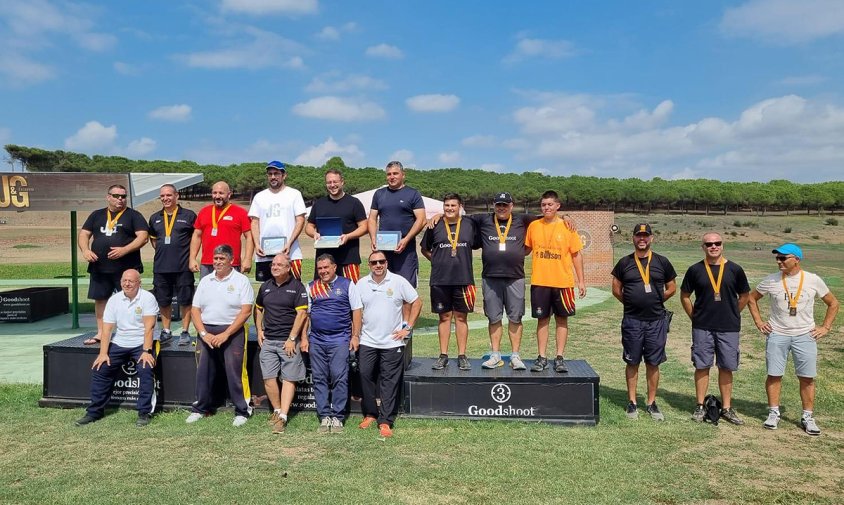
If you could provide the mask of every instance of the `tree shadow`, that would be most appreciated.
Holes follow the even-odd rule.
[[[688,411],[690,416],[696,405],[696,400],[693,383],[688,394],[663,389],[659,389],[657,393],[657,402],[665,404],[679,411]],[[768,413],[768,406],[766,401],[762,402],[742,399],[734,396],[732,400],[732,407],[745,416],[764,419]],[[601,398],[605,398],[620,409],[625,409],[628,402],[627,391],[602,385],[600,389]],[[641,406],[646,403],[645,392],[637,392],[637,404]],[[710,387],[709,393],[714,394],[720,398],[717,388]]]

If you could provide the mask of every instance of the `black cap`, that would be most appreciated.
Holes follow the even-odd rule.
[[[513,200],[511,196],[508,192],[501,192],[496,195],[493,200],[494,204],[503,203],[508,204],[513,203]]]
[[[640,223],[635,226],[633,231],[633,235],[644,233],[651,235],[653,234],[650,225],[646,223]]]

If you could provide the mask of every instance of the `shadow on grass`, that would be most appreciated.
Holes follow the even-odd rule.
[[[692,385],[688,394],[662,389],[658,389],[657,398],[659,403],[664,403],[676,410],[687,411],[691,414],[697,404]],[[732,401],[733,407],[740,413],[750,417],[763,418],[769,413],[767,403],[762,402],[745,400],[734,397]],[[628,402],[627,391],[601,385],[600,390],[601,397],[608,400],[620,409],[625,409]],[[638,404],[643,405],[646,401],[643,393],[638,393],[637,398],[641,400]],[[718,394],[710,388],[709,393]]]

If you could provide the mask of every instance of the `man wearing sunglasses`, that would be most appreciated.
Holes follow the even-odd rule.
[[[94,300],[98,334],[83,341],[84,345],[94,345],[99,343],[103,337],[103,316],[108,298],[121,289],[121,276],[127,269],[134,269],[142,274],[143,268],[140,251],[148,239],[148,224],[140,213],[127,206],[128,191],[123,185],[115,184],[108,188],[106,199],[108,207],[92,211],[82,226],[78,235],[78,245],[83,257],[88,263],[88,271],[90,275],[88,298]]]
[[[735,425],[745,424],[731,406],[733,374],[739,367],[739,335],[741,324],[740,313],[748,302],[750,289],[745,272],[739,265],[723,257],[723,239],[718,233],[710,232],[703,235],[702,246],[705,256],[703,261],[691,265],[686,272],[681,288],[681,303],[692,323],[692,360],[695,370],[696,407],[691,418],[697,422],[703,422],[705,417],[704,400],[709,384],[709,374],[713,362],[717,357],[718,379],[722,402],[720,417]],[[693,293],[695,297],[693,304],[690,297]]]
[[[817,370],[817,341],[828,334],[839,309],[839,302],[820,277],[801,268],[803,257],[802,249],[794,243],[787,243],[772,251],[779,271],[764,278],[750,294],[749,309],[756,326],[766,337],[766,364],[767,370],[766,389],[769,411],[764,427],[772,430],[777,429],[781,416],[779,404],[782,380],[789,352],[792,354],[796,374],[798,378],[802,407],[801,426],[808,435],[817,436],[821,433],[813,416],[815,392],[814,378]],[[821,298],[827,307],[822,324],[816,325],[813,311],[815,298]],[[770,315],[767,322],[763,321],[757,302],[766,295],[770,301]]]

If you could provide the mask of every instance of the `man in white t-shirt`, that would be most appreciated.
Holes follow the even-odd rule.
[[[360,300],[353,300],[351,306],[363,306],[361,338],[359,349],[359,362],[363,396],[361,402],[364,418],[359,427],[364,430],[377,421],[380,436],[385,438],[393,436],[392,427],[398,411],[398,393],[403,380],[404,364],[404,348],[422,308],[422,302],[416,291],[404,277],[388,271],[386,255],[380,251],[374,251],[369,255],[370,274],[360,279],[355,294]],[[410,305],[406,322],[401,319],[404,305]],[[380,398],[380,408],[375,398]]]
[[[103,329],[99,353],[92,366],[91,403],[87,408],[85,416],[75,422],[79,427],[96,421],[104,417],[104,410],[110,399],[117,375],[123,366],[130,363],[137,368],[139,382],[139,392],[137,404],[138,416],[136,425],[140,427],[148,425],[155,407],[154,377],[153,372],[156,359],[156,352],[153,345],[153,332],[159,308],[153,294],[140,288],[141,280],[139,272],[133,269],[124,270],[121,279],[121,291],[111,296],[106,303],[103,316]]]
[[[785,371],[788,354],[791,350],[797,377],[800,384],[800,393],[803,409],[800,424],[807,434],[815,436],[821,435],[813,416],[815,390],[814,379],[817,367],[817,341],[828,334],[839,308],[839,303],[822,279],[817,275],[803,270],[800,264],[803,259],[802,249],[794,243],[787,243],[772,251],[780,271],[765,277],[751,293],[748,306],[757,328],[767,336],[766,349],[766,360],[767,370],[766,391],[768,399],[769,413],[763,427],[770,429],[776,429],[780,420],[780,409],[779,405],[782,377]],[[816,326],[813,311],[815,298],[821,298],[827,307],[823,322],[820,326]],[[768,321],[763,321],[757,302],[765,295],[769,296],[771,309]]]
[[[291,272],[297,279],[301,280],[302,253],[297,240],[304,228],[306,208],[300,191],[285,185],[287,174],[285,165],[278,161],[270,161],[266,167],[269,187],[254,196],[248,214],[252,220],[251,225],[252,236],[255,245],[256,259],[256,280],[262,282],[272,278],[271,269],[272,258],[279,253],[285,254],[290,260]],[[279,241],[283,238],[285,245],[279,250],[264,250],[264,239],[273,238]]]

